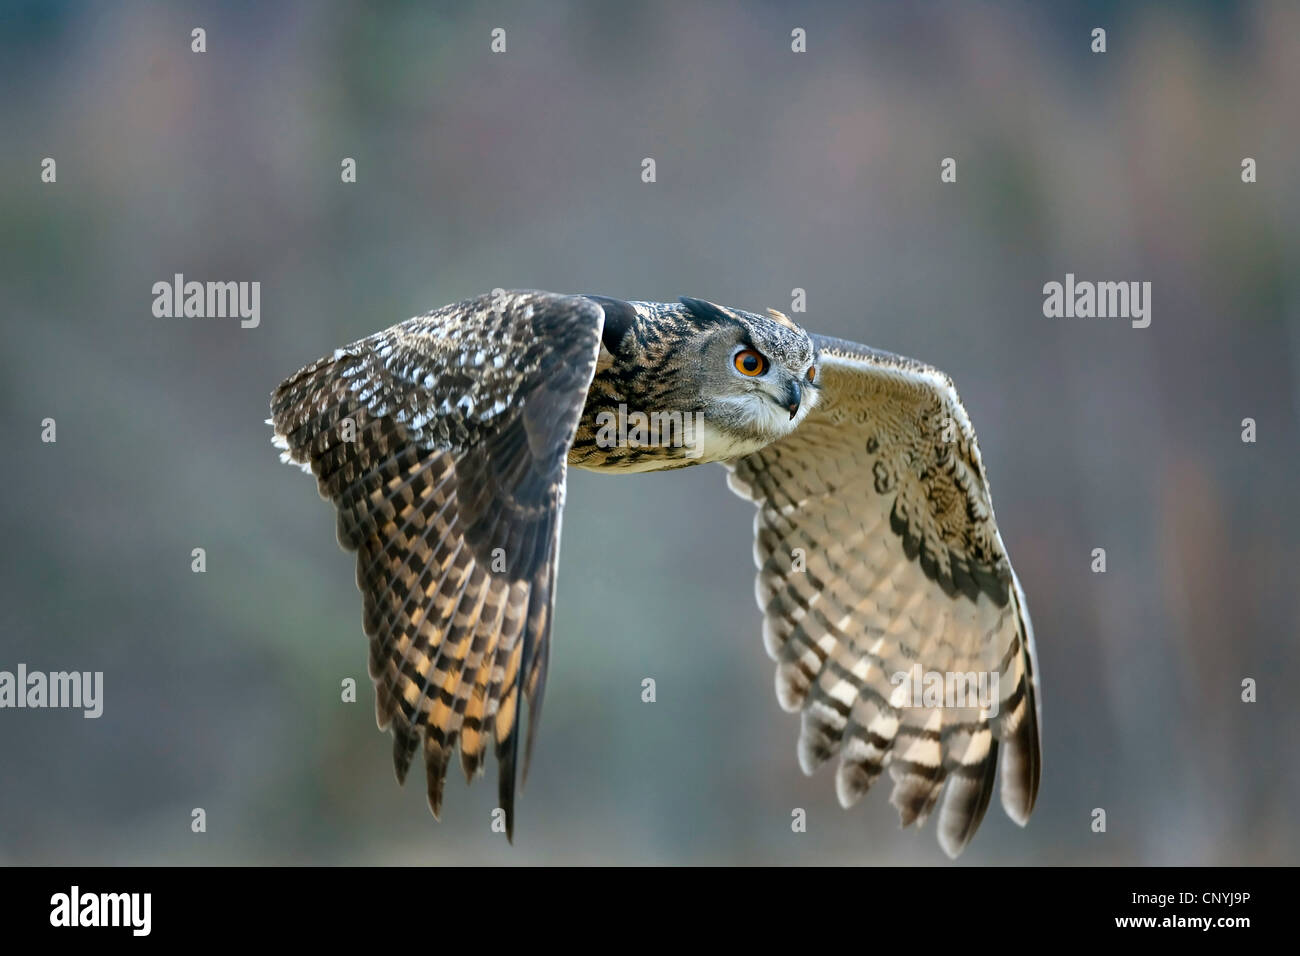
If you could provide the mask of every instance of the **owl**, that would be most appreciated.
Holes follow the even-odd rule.
[[[1023,826],[1034,807],[1040,776],[1039,714],[1033,634],[1026,602],[998,531],[975,434],[949,377],[924,363],[808,332],[781,313],[754,314],[687,297],[669,305],[596,296],[496,291],[418,316],[335,351],[285,380],[272,394],[270,423],[282,458],[314,474],[321,495],[336,505],[338,542],[355,553],[379,728],[391,730],[396,777],[402,782],[418,750],[423,750],[429,806],[437,819],[453,755],[469,781],[484,772],[490,747],[499,765],[499,801],[512,839],[524,704],[529,710],[521,764],[526,777],[546,687],[567,468],[631,474],[722,462],[732,490],[754,503],[755,588],[779,706],[800,715],[797,760],[805,774],[834,759],[836,796],[848,808],[888,769],[902,825],[923,823],[936,808],[939,845],[953,858],[968,844],[988,807],[1001,757],[1000,800],[1009,817]]]

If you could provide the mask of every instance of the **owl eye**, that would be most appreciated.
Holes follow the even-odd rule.
[[[767,370],[767,361],[760,353],[751,349],[745,349],[736,353],[733,361],[736,369],[744,375],[752,377],[760,375]]]
[[[814,381],[816,373],[815,367],[810,367],[807,373],[807,379],[810,383]]]

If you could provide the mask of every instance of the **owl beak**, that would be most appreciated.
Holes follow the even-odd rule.
[[[796,416],[800,407],[801,401],[801,390],[798,381],[791,381],[787,388],[785,397],[786,401],[786,407],[790,413],[790,419],[793,420]]]

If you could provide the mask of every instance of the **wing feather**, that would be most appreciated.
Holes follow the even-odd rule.
[[[729,465],[731,489],[755,502],[756,597],[764,615],[764,644],[776,666],[776,692],[782,708],[802,712],[798,759],[807,774],[837,755],[836,791],[842,805],[851,806],[888,767],[902,824],[921,823],[939,807],[939,843],[955,857],[971,839],[989,803],[1000,749],[1003,808],[1017,823],[1025,823],[1036,799],[1040,767],[1033,637],[1024,599],[998,534],[975,435],[949,378],[927,365],[839,340],[813,335],[819,354],[819,402],[794,433]],[[938,674],[945,690],[991,690],[996,679],[997,696],[915,694]]]
[[[338,350],[284,381],[270,399],[275,441],[284,458],[314,473],[320,493],[338,507],[337,532],[341,546],[357,552],[357,584],[363,595],[363,628],[370,640],[369,673],[376,686],[376,723],[393,731],[395,773],[402,782],[417,750],[423,747],[430,809],[440,816],[444,778],[456,745],[467,780],[483,772],[487,746],[493,743],[500,767],[499,793],[509,835],[513,835],[515,776],[521,696],[529,705],[529,753],[538,722],[548,656],[566,460],[596,364],[604,313],[593,300],[542,293],[509,293],[450,305]]]

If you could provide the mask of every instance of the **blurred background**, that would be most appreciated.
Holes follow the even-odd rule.
[[[961,864],[1293,864],[1300,862],[1297,661],[1300,434],[1300,10],[1294,3],[839,3],[599,4],[351,4],[5,3],[0,9],[0,401],[5,490],[1,506],[0,669],[103,670],[104,712],[0,710],[0,863],[943,863],[932,829],[901,832],[884,783],[849,812],[835,802],[832,765],[805,779],[796,761],[797,718],[779,711],[752,594],[751,506],[731,495],[715,465],[654,477],[571,474],[546,712],[512,847],[489,829],[496,769],[469,789],[453,770],[440,825],[428,815],[420,771],[398,789],[387,736],[376,731],[352,556],[336,547],[332,508],[271,448],[266,399],[277,382],[322,354],[417,313],[499,286],[669,301],[684,293],[760,312],[807,290],[806,327],[921,358],[952,374],[978,431],[1004,539],[1028,595],[1039,640],[1045,761],[1037,812],[1022,831],[994,804]],[[1152,282],[1152,323],[1043,317],[1043,284],[1078,278]],[[153,318],[151,286],[180,272],[189,279],[261,282],[261,320]],[[942,158],[957,159],[957,183],[939,183]],[[1241,703],[1242,679],[1258,680],[1258,703]],[[792,808],[808,811],[808,832],[791,833]],[[642,678],[656,679],[658,703],[641,703]],[[1242,158],[1257,160],[1258,183],[1241,182]],[[43,418],[57,420],[57,444],[39,440]],[[359,681],[358,703],[339,700],[346,677]],[[357,183],[340,182],[343,158],[357,160]],[[57,183],[40,181],[43,158],[57,160]],[[191,573],[194,547],[206,548],[207,573]],[[207,833],[190,832],[194,807],[207,811]],[[1093,808],[1107,810],[1107,833],[1091,832]],[[657,183],[640,181],[644,157],[656,159]],[[792,29],[807,31],[807,53],[791,52]],[[1106,549],[1107,573],[1091,572],[1093,548]],[[1107,53],[1089,50],[1097,26],[1107,29]],[[1242,443],[1242,419],[1256,420],[1258,442]],[[193,28],[205,28],[207,52],[191,52]],[[506,53],[488,49],[496,27],[506,30]]]

